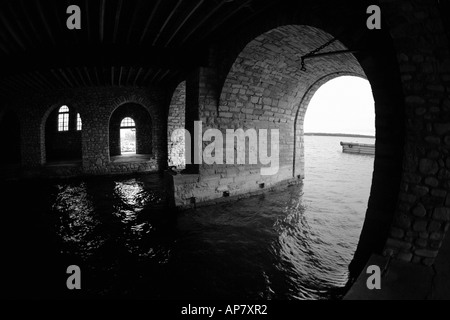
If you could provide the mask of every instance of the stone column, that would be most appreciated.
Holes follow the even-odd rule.
[[[109,119],[108,108],[99,101],[97,105],[91,105],[89,108],[89,113],[84,114],[83,122],[82,139],[83,161],[83,169],[85,173],[107,173],[110,160],[109,145]]]

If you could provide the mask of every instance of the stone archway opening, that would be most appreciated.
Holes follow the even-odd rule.
[[[368,80],[364,78],[349,75],[347,76],[338,76],[327,81],[321,85],[314,93],[310,101],[306,112],[303,126],[305,133],[321,133],[358,135],[375,136],[375,118],[374,101],[370,84]]]
[[[381,253],[395,210],[396,204],[394,200],[399,190],[400,174],[396,173],[402,162],[402,123],[395,123],[403,118],[403,113],[401,101],[402,93],[399,89],[395,57],[390,50],[392,44],[389,35],[385,35],[386,49],[383,53],[367,53],[359,56],[349,52],[332,55],[322,55],[306,61],[306,70],[302,69],[301,58],[333,39],[332,35],[321,29],[305,25],[285,25],[266,32],[250,41],[237,56],[225,78],[218,106],[218,117],[214,123],[220,131],[239,128],[279,129],[279,169],[276,175],[262,176],[259,172],[260,165],[247,166],[227,165],[224,171],[218,166],[200,168],[206,174],[213,171],[222,175],[219,179],[217,190],[229,189],[233,195],[256,190],[261,186],[269,187],[284,183],[302,180],[305,176],[303,124],[308,105],[316,90],[327,81],[340,76],[355,76],[369,80],[374,92],[376,119],[377,148],[368,208],[365,214],[363,231],[360,236],[362,240],[352,248],[361,247],[358,263],[364,263],[371,251]],[[327,52],[345,51],[349,49],[338,39],[325,48]],[[393,67],[379,70],[378,65]]]
[[[349,53],[332,56],[325,56],[307,60],[305,65],[306,71],[302,70],[301,57],[333,39],[333,36],[322,30],[314,27],[303,25],[288,25],[273,29],[257,37],[245,46],[233,64],[225,80],[220,97],[218,126],[227,128],[230,124],[234,127],[249,128],[273,128],[279,130],[280,143],[279,150],[279,170],[277,176],[255,178],[264,180],[266,186],[276,183],[281,180],[293,179],[302,179],[304,175],[304,166],[302,137],[303,133],[302,124],[308,103],[313,94],[315,86],[319,87],[322,82],[341,75],[354,75],[362,77],[366,77],[360,64],[353,54]],[[337,51],[349,49],[337,39],[327,47],[327,51]]]
[[[117,162],[140,161],[153,157],[153,128],[152,119],[148,110],[141,105],[134,103],[125,103],[117,108],[111,115],[109,126],[109,140],[110,158],[112,162]]]
[[[81,117],[76,108],[70,105],[60,105],[52,110],[45,121],[45,159],[47,164],[63,162],[81,162],[82,156],[82,132]]]
[[[318,251],[323,250],[331,253],[321,258],[328,266],[335,278],[345,283],[349,277],[348,267],[354,256],[362,230],[371,189],[374,164],[375,140],[375,117],[374,102],[370,83],[364,78],[352,76],[331,76],[326,80],[320,81],[317,85],[312,87],[312,96],[308,104],[304,120],[299,126],[303,127],[304,176],[301,196],[304,209],[303,217],[314,234],[321,235]],[[349,144],[352,148],[348,149]]]
[[[136,127],[135,123],[133,119],[129,117],[125,117],[121,122],[120,127],[120,148],[121,154],[136,154]]]

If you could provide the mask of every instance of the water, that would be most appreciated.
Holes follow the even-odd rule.
[[[237,299],[340,299],[348,276],[348,268],[358,241],[367,204],[373,167],[373,156],[342,154],[339,141],[350,138],[306,136],[306,176],[304,184],[227,204],[190,210],[179,214],[170,213],[165,204],[165,194],[161,187],[162,179],[159,175],[128,177],[103,177],[54,181],[37,181],[10,184],[3,189],[5,209],[2,227],[2,275],[9,275],[3,281],[3,294],[8,296],[47,297],[113,297],[167,299],[175,298],[194,299],[198,298]],[[66,289],[66,267],[72,264],[79,265],[82,271],[82,290],[75,292]],[[350,139],[371,144],[374,139]]]

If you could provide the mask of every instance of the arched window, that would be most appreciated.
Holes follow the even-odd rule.
[[[121,122],[121,128],[135,128],[135,123],[133,119],[129,117],[125,117]]]
[[[79,113],[77,113],[77,127],[76,125],[77,131],[81,131],[82,129],[82,121]]]
[[[68,107],[64,105],[65,106],[60,107],[58,114],[58,131],[68,131],[69,129],[69,109]]]
[[[121,154],[132,154],[136,153],[136,128],[135,123],[133,119],[129,117],[125,117],[121,122],[120,127],[120,140]]]

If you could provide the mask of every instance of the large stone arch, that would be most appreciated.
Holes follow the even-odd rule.
[[[305,25],[284,25],[265,32],[248,43],[239,54],[225,79],[220,97],[217,123],[219,127],[255,127],[278,128],[280,132],[280,173],[275,177],[261,177],[256,173],[254,178],[257,182],[264,181],[265,185],[275,184],[283,180],[304,178],[303,134],[303,121],[306,110],[312,96],[321,85],[337,76],[348,75],[358,76],[372,81],[371,74],[367,75],[363,66],[353,53],[326,56],[306,60],[306,71],[301,70],[301,57],[333,39],[333,35],[321,29]],[[384,235],[378,237],[378,244],[372,241],[370,251],[376,247],[381,253],[395,210],[395,204],[391,202],[390,215],[381,221],[369,214],[366,218],[376,220],[377,229]],[[325,52],[349,49],[338,38],[323,51]],[[399,186],[398,175],[384,181],[397,195]],[[386,96],[391,88],[385,88],[381,85],[375,84],[377,93],[374,97]],[[389,128],[377,125],[377,134],[382,136],[390,135]],[[389,141],[392,149],[402,149],[398,139]],[[383,175],[383,171],[378,178],[379,168],[374,171],[374,181],[378,181]],[[396,155],[394,166],[401,167],[401,157]],[[375,113],[384,106],[378,102]],[[376,195],[377,189],[372,187],[372,192]],[[373,233],[368,237],[373,239]]]
[[[261,176],[258,172],[260,166],[200,165],[200,188],[196,187],[185,194],[182,187],[176,196],[184,204],[197,197],[203,201],[230,195],[248,194],[260,188],[265,188],[287,183],[294,183],[302,178],[301,143],[301,139],[295,140],[300,128],[303,114],[311,96],[320,84],[338,75],[355,75],[368,79],[372,88],[375,102],[377,146],[373,180],[364,226],[352,266],[352,274],[358,274],[371,254],[383,252],[397,207],[402,173],[405,112],[398,62],[391,36],[386,29],[368,33],[365,24],[350,32],[340,29],[338,38],[323,51],[346,50],[358,45],[359,52],[333,55],[307,60],[306,71],[301,71],[301,57],[319,47],[333,38],[335,21],[328,23],[310,18],[289,17],[283,21],[272,21],[259,27],[263,32],[253,38],[254,30],[236,39],[237,46],[223,49],[218,55],[218,74],[211,76],[211,69],[200,70],[199,75],[203,104],[199,105],[200,117],[207,125],[202,129],[216,128],[225,133],[225,129],[250,128],[280,129],[280,168],[277,176]],[[291,23],[301,21],[313,22],[309,25]],[[209,190],[201,188],[202,180]],[[217,90],[210,90],[215,82]]]
[[[148,114],[151,120],[151,152],[150,156],[152,160],[148,165],[152,168],[143,169],[143,171],[156,171],[166,167],[167,164],[165,163],[167,146],[166,137],[163,130],[166,127],[165,122],[158,108],[159,98],[144,92],[140,94],[129,94],[125,92],[124,94],[118,95],[111,101],[103,105],[105,118],[105,131],[106,141],[104,150],[107,151],[105,155],[105,162],[107,166],[110,162],[110,143],[109,139],[110,135],[110,126],[111,118],[115,111],[127,104],[132,104],[144,109]]]
[[[306,71],[301,71],[301,57],[334,37],[322,30],[310,26],[300,25],[286,25],[271,30],[264,33],[248,43],[237,57],[224,82],[221,92],[219,106],[219,119],[226,123],[231,123],[235,126],[244,126],[246,122],[259,121],[285,125],[278,125],[282,131],[280,141],[288,142],[281,146],[280,157],[283,161],[280,166],[284,167],[283,178],[301,178],[303,174],[303,168],[301,140],[303,120],[307,105],[315,91],[325,82],[341,75],[352,75],[367,78],[360,64],[353,54],[347,53],[334,56],[306,60]],[[338,40],[328,46],[326,51],[335,51],[348,49]],[[230,121],[222,118],[230,118]]]
[[[382,30],[367,31],[361,11],[367,7],[363,2],[351,9],[343,7],[341,14],[334,14],[335,19],[316,18],[334,15],[330,12],[336,7],[321,8],[322,12],[310,12],[309,16],[292,16],[278,20],[274,19],[255,28],[267,32],[270,28],[301,23],[314,26],[327,33],[337,35],[341,44],[351,49],[356,48],[361,49],[354,56],[371,85],[375,102],[376,122],[376,153],[370,198],[363,228],[351,269],[353,275],[358,274],[372,253],[390,255],[405,261],[431,265],[438,254],[446,232],[450,227],[450,202],[447,195],[449,123],[448,82],[450,71],[448,36],[445,31],[439,6],[431,6],[425,1],[379,1],[384,16]],[[302,95],[290,95],[290,99],[280,99],[274,103],[268,100],[274,91],[264,94],[265,87],[259,98],[267,98],[266,102],[258,100],[248,102],[243,97],[253,95],[256,91],[244,83],[262,81],[245,73],[245,69],[255,65],[251,58],[243,60],[241,52],[246,52],[245,46],[255,39],[258,43],[253,51],[264,48],[264,39],[252,37],[253,30],[242,36],[236,42],[245,43],[243,50],[223,50],[220,78],[224,84],[218,104],[219,116],[216,121],[219,128],[226,125],[239,126],[244,125],[244,119],[270,121],[279,110],[280,100],[285,107],[301,100]],[[255,115],[252,103],[260,103],[267,106],[265,112]],[[278,119],[290,122],[292,115],[288,110]],[[275,59],[261,63],[276,69]],[[291,162],[289,148],[285,148],[285,162]],[[295,171],[286,169],[282,176],[286,178]],[[321,39],[310,51],[319,47],[327,39]],[[336,61],[340,58],[330,56],[324,60]],[[276,78],[266,82],[271,85],[278,83]],[[278,75],[267,67],[267,75]],[[271,46],[274,52],[282,50],[279,46]],[[285,133],[286,141],[292,138]]]

